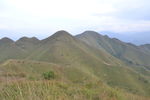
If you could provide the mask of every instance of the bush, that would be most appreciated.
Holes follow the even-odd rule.
[[[48,80],[56,78],[55,77],[55,75],[53,71],[47,71],[49,72],[44,72],[42,75],[44,79]]]

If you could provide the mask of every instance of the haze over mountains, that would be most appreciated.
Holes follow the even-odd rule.
[[[115,38],[109,38],[108,36],[104,36],[96,32],[92,31],[86,31],[79,35],[73,36],[67,32],[62,30],[57,32],[51,36],[46,38],[42,40],[38,40],[37,38],[33,37],[34,38],[23,37],[16,41],[14,41],[8,38],[2,38],[0,41],[0,63],[1,61],[0,70],[0,74],[1,72],[0,78],[4,73],[13,72],[23,72],[34,77],[38,77],[43,72],[48,69],[53,69],[57,73],[59,77],[63,77],[65,80],[73,82],[86,82],[90,80],[100,80],[109,86],[114,88],[116,87],[123,90],[133,93],[145,96],[150,96],[150,45],[145,45],[137,46],[129,43],[125,43]]]

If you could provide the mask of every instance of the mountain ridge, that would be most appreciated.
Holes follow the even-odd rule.
[[[102,36],[111,38],[114,39],[112,38],[117,39],[125,43],[127,43],[132,44],[136,46],[140,46],[145,45],[150,43],[147,43],[139,45],[135,44],[131,42],[125,42],[120,39],[116,37],[109,37],[109,35],[105,35],[101,34],[101,32],[97,32],[92,30],[89,30],[85,31],[74,36],[77,36],[85,32],[92,32],[97,33]],[[0,39],[0,40],[4,38],[7,38],[15,42],[21,39],[22,37],[21,37],[18,39],[14,41],[14,40],[8,37],[4,37]],[[41,41],[42,40],[46,39],[46,38],[39,40],[41,39],[39,39],[35,36],[36,37],[31,37],[23,36],[23,37],[30,38],[36,38],[36,39]],[[68,33],[68,32],[64,30],[61,30],[59,31],[63,31]],[[54,34],[50,35],[49,37],[53,35]],[[59,32],[58,30],[57,32]],[[106,32],[107,32],[107,31],[106,30]],[[56,32],[55,31],[55,33],[56,33]],[[103,33],[104,32],[102,32],[102,33]],[[70,35],[71,35],[71,34],[70,33]]]
[[[62,30],[57,32],[49,37],[42,40],[40,40],[36,43],[32,42],[29,38],[24,37],[10,45],[6,45],[0,46],[0,61],[4,63],[5,66],[1,65],[0,69],[6,73],[9,71],[15,72],[14,67],[18,71],[25,71],[31,75],[32,70],[40,69],[44,71],[48,69],[52,69],[55,70],[51,64],[55,64],[60,66],[60,72],[67,81],[75,82],[79,82],[93,80],[102,80],[106,84],[114,88],[114,86],[127,91],[131,91],[134,93],[145,95],[149,95],[149,87],[148,89],[150,78],[149,67],[147,63],[149,63],[146,53],[146,50],[144,54],[141,52],[143,49],[136,48],[130,44],[130,45],[123,42],[117,39],[112,39],[107,36],[102,36],[95,32],[91,31],[86,31],[86,34],[75,36],[69,35],[71,34],[67,32]],[[42,68],[41,62],[47,62],[42,66],[47,66]],[[6,62],[6,61],[10,59],[17,59],[13,60]],[[132,63],[139,61],[140,65],[137,63]],[[48,68],[47,63],[51,63]],[[39,63],[31,63],[34,61]],[[129,60],[126,64],[126,59]],[[35,69],[29,69],[34,67]],[[147,60],[143,60],[143,58],[146,59]],[[138,54],[142,54],[141,56]],[[31,62],[30,64],[27,62]],[[37,71],[40,72],[40,70]],[[39,74],[37,73],[39,77]]]
[[[143,51],[143,49],[139,47],[141,46],[137,46],[130,43],[126,43],[121,41],[118,39],[114,38],[110,38],[100,35],[97,33],[95,37],[95,32],[89,33],[85,33],[87,34],[82,33],[82,34],[76,36],[76,37],[90,45],[95,47],[96,48],[103,49],[112,55],[120,59],[125,60],[130,63],[134,63],[135,64],[139,62],[140,65],[144,65],[142,64],[147,63],[145,64],[150,65],[149,62],[150,57],[149,54],[141,52]],[[148,59],[144,59],[141,57],[144,57]],[[131,55],[134,54],[133,56]],[[141,54],[142,56],[139,55]],[[143,61],[144,63],[142,63]],[[138,59],[135,59],[136,58]]]

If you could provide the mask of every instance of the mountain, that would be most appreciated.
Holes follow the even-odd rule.
[[[40,41],[41,40],[39,40],[35,37],[29,38],[27,37],[23,37],[21,38],[14,43],[20,48],[26,52],[26,56],[32,54],[30,53],[34,52],[35,49],[39,47],[38,43],[39,45]]]
[[[64,62],[69,62],[72,58],[72,61],[71,62],[75,60],[76,61],[80,60],[81,58],[85,59],[85,56],[89,56],[88,58],[94,57],[92,58],[94,59],[98,59],[99,56],[103,62],[104,61],[111,63],[115,63],[113,61],[113,57],[107,53],[104,53],[104,52],[94,48],[91,48],[90,46],[79,40],[74,37],[67,32],[63,31],[58,31],[53,35],[43,40],[42,40],[40,44],[41,44],[40,48],[35,51],[29,58],[30,60],[30,58],[47,61],[57,61],[57,63],[59,63],[58,61],[63,62],[64,59]],[[83,54],[83,58],[82,56]],[[112,60],[109,60],[110,59]]]
[[[141,51],[141,48],[131,44],[127,44],[117,39],[112,39],[107,36],[103,36],[95,32],[91,31],[87,31],[77,36],[73,36],[69,33],[63,30],[57,32],[51,36],[45,39],[41,40],[34,38],[30,38],[24,37],[15,42],[11,42],[6,45],[0,46],[0,55],[6,56],[10,56],[10,52],[12,57],[5,59],[5,62],[1,57],[0,61],[4,61],[0,66],[0,77],[5,77],[4,73],[10,73],[10,76],[13,75],[13,77],[19,77],[21,72],[25,74],[23,79],[27,79],[30,77],[40,79],[40,75],[44,72],[48,70],[53,70],[57,75],[59,81],[63,80],[63,81],[72,83],[77,83],[81,84],[92,81],[101,81],[106,85],[110,86],[112,88],[118,88],[131,93],[146,96],[150,95],[149,93],[150,89],[149,87],[150,83],[150,73],[147,67],[140,66],[140,64],[145,66],[149,66],[149,55]],[[136,61],[139,61],[137,66]],[[0,44],[4,44],[6,42],[0,43]],[[136,66],[137,67],[132,68],[132,66]],[[7,52],[4,55],[3,52]],[[20,73],[17,76],[16,73]],[[138,54],[140,52],[141,56]],[[129,62],[132,61],[133,63]]]
[[[148,66],[146,67],[150,66],[150,61],[149,63],[150,55],[149,53],[144,53],[142,49],[138,46],[134,45],[130,43],[126,43],[119,40],[115,38],[110,38],[107,36],[103,36],[96,32],[91,31],[87,31],[81,34],[76,36],[79,39],[83,41],[91,46],[96,47],[94,48],[102,49],[106,51],[110,54],[114,56],[119,59],[120,59],[125,62],[128,63],[141,66]]]
[[[33,52],[34,52],[34,51],[38,46],[40,40],[39,40],[36,38],[35,37],[31,38],[23,37],[16,41],[14,41],[10,39],[5,37],[6,38],[2,38],[0,41],[0,62],[2,62],[9,59],[24,59]]]
[[[1,39],[0,40],[0,62],[2,62],[8,59],[19,59],[25,56],[25,54],[26,54],[24,50],[17,46],[14,41],[8,38],[3,38]]]
[[[0,45],[4,45],[2,44],[4,43],[13,43],[14,41],[6,37],[5,37],[1,39],[0,38],[0,42],[1,44]]]

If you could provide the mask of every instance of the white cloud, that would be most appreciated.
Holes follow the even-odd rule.
[[[109,4],[99,3],[98,0],[7,0],[7,2],[11,8],[15,11],[19,13],[23,13],[29,15],[27,16],[32,16],[40,18],[59,18],[79,18],[79,19],[84,17],[89,16],[94,13],[98,13],[103,14],[107,13],[114,12],[116,9],[112,7],[113,6]]]
[[[0,24],[0,29],[9,29],[8,26],[3,25],[5,24]]]
[[[144,6],[148,7],[148,4],[146,0],[1,0],[0,3],[0,29],[10,30],[18,32],[19,31],[23,33],[25,33],[29,32],[42,34],[43,33],[47,34],[50,32],[54,32],[60,29],[64,29],[76,34],[88,29],[88,30],[103,31],[103,30],[119,32],[132,31],[150,31],[150,22],[142,19],[138,19],[134,18],[138,15],[140,16],[144,16],[137,13],[136,16],[133,14],[128,14],[128,12],[132,10],[132,12],[131,13],[135,11],[133,10],[139,9]],[[143,18],[145,17],[141,17],[139,18]]]

